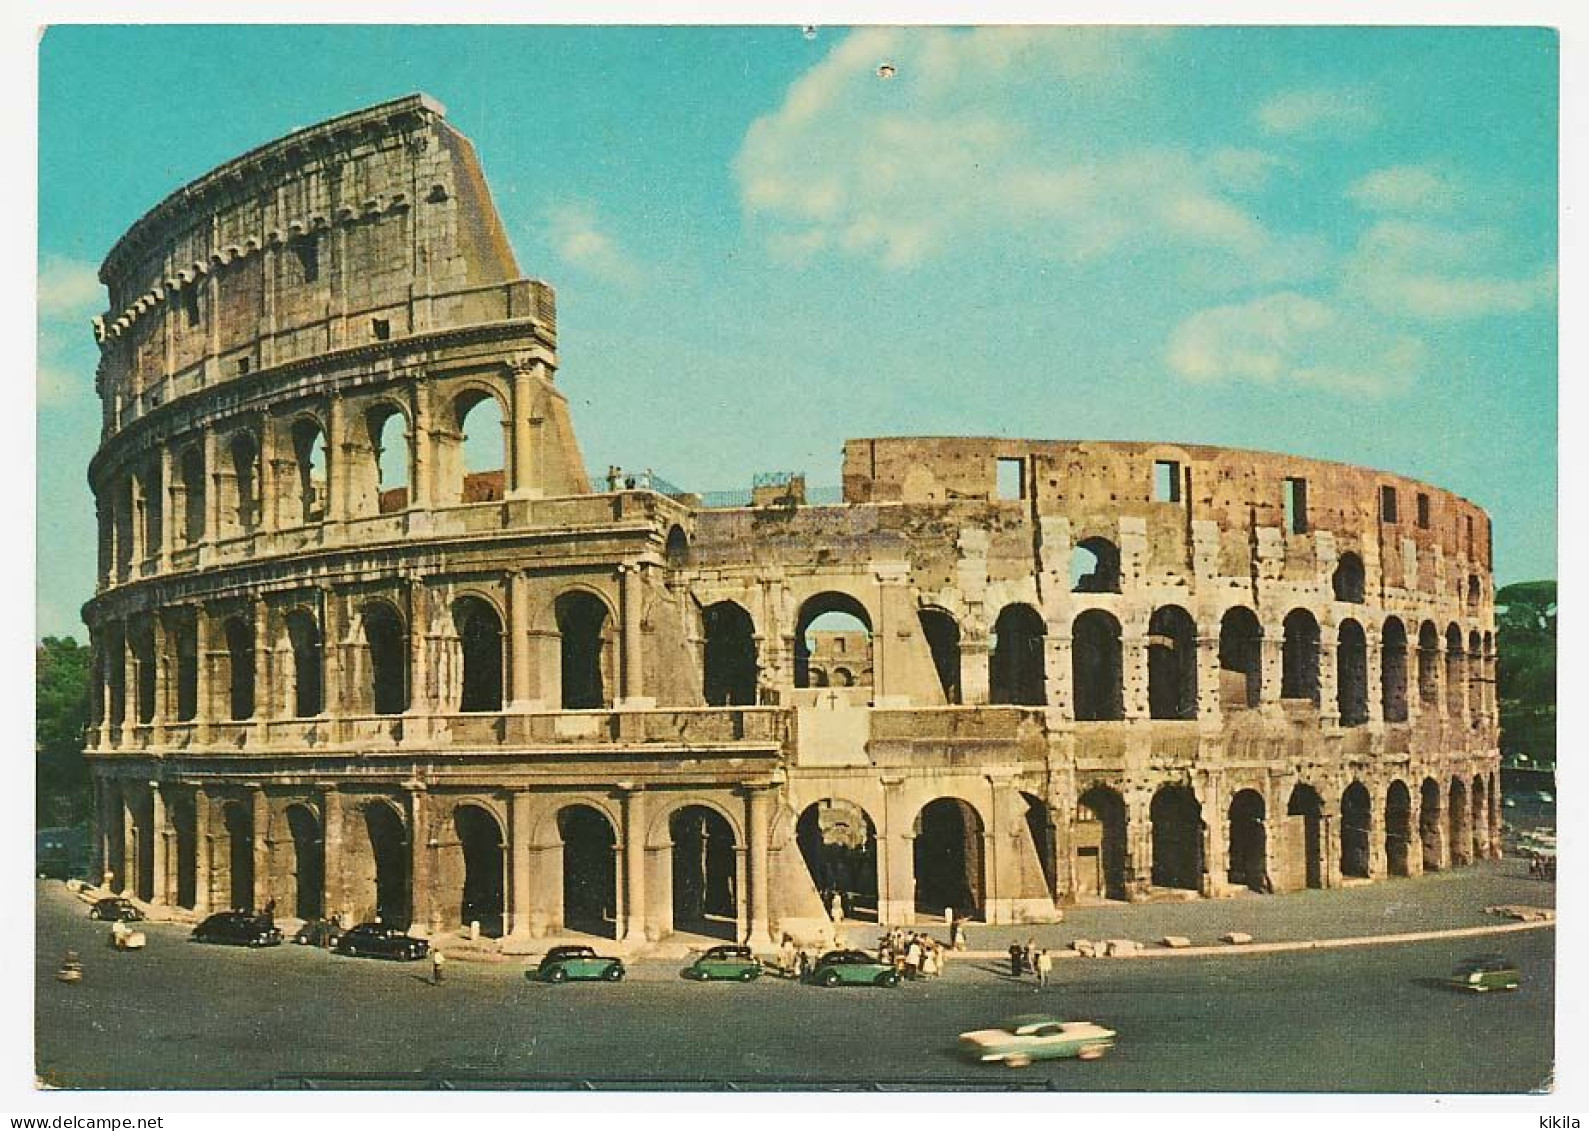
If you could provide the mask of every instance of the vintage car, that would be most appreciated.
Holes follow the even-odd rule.
[[[844,985],[875,985],[887,987],[896,987],[902,979],[899,971],[891,965],[883,963],[875,956],[864,951],[847,949],[827,952],[815,964],[808,977],[811,982],[826,987]]]
[[[142,921],[146,918],[142,911],[128,899],[120,896],[97,899],[90,908],[88,917],[92,920],[100,920],[112,922],[128,921],[133,922]]]
[[[423,959],[429,952],[429,942],[407,935],[404,930],[392,925],[372,922],[357,925],[341,935],[333,949],[336,954],[357,957],[373,957],[412,961]]]
[[[699,981],[716,980],[735,980],[748,983],[759,977],[762,971],[761,963],[753,954],[750,947],[741,945],[719,945],[709,949],[682,971],[684,977]]]
[[[191,933],[192,939],[202,943],[216,943],[254,947],[276,946],[282,944],[282,932],[268,918],[246,910],[232,910],[212,914],[196,926]]]
[[[1520,973],[1516,965],[1501,955],[1491,954],[1472,957],[1464,960],[1456,966],[1447,981],[1452,987],[1477,992],[1486,992],[1492,990],[1517,990],[1520,984]]]
[[[555,983],[577,980],[590,980],[621,981],[625,975],[625,968],[620,958],[599,956],[593,947],[586,945],[565,945],[551,948],[531,976],[539,980]]]
[[[1002,1027],[965,1032],[959,1035],[959,1047],[964,1056],[983,1063],[1001,1062],[1010,1067],[1022,1067],[1036,1060],[1075,1057],[1086,1060],[1097,1059],[1113,1047],[1116,1033],[1092,1022],[1063,1020],[1043,1015],[1025,1015],[1013,1018]]]
[[[306,921],[294,935],[292,939],[294,944],[322,947],[334,947],[341,936],[341,929],[334,920],[323,918],[316,918]]]

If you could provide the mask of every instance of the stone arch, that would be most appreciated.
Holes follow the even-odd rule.
[[[1254,612],[1245,606],[1234,606],[1226,610],[1221,619],[1219,647],[1220,684],[1220,701],[1223,709],[1250,709],[1260,706],[1262,686],[1262,626]]]
[[[175,717],[179,722],[192,722],[198,715],[200,663],[197,618],[191,615],[182,615],[168,630],[168,639],[175,654]]]
[[[806,806],[795,823],[796,842],[809,874],[825,908],[830,908],[836,895],[844,918],[868,922],[878,922],[878,861],[876,827],[869,813],[861,805],[843,798],[826,797]]]
[[[505,497],[510,440],[508,432],[511,416],[508,400],[495,387],[470,383],[454,393],[451,404],[457,433],[457,499],[463,503],[498,501]]]
[[[203,449],[197,444],[188,446],[181,454],[178,463],[178,479],[182,492],[182,507],[180,532],[184,545],[196,545],[203,540],[205,535],[206,509],[209,476],[206,469]]]
[[[1399,779],[1394,779],[1387,788],[1385,807],[1385,848],[1386,868],[1389,875],[1405,877],[1409,875],[1413,836],[1411,795],[1407,785]]]
[[[1267,854],[1266,804],[1262,793],[1250,788],[1240,790],[1233,796],[1228,812],[1228,882],[1256,892],[1266,892],[1274,890],[1268,873]]]
[[[230,718],[235,721],[250,719],[255,714],[255,633],[252,623],[234,615],[226,619],[222,627],[227,656],[227,681]]]
[[[323,904],[325,872],[324,837],[320,818],[309,805],[296,801],[285,808],[284,815],[291,842],[293,866],[290,875],[293,891],[283,894],[295,917],[307,920],[319,918],[326,913]]]
[[[1332,577],[1332,588],[1335,601],[1360,604],[1365,601],[1365,572],[1362,558],[1355,552],[1349,551],[1340,555]]]
[[[1360,726],[1368,722],[1368,662],[1366,634],[1356,620],[1346,619],[1341,622],[1337,631],[1336,665],[1337,669],[1337,706],[1341,725],[1348,727]]]
[[[1371,849],[1373,829],[1372,801],[1367,789],[1360,781],[1352,781],[1342,793],[1340,813],[1340,870],[1343,877],[1368,878],[1371,874]]]
[[[1448,824],[1448,860],[1453,867],[1472,863],[1469,801],[1466,783],[1459,777],[1452,780],[1449,790],[1447,810]]]
[[[562,919],[565,929],[612,938],[617,938],[617,826],[609,813],[585,801],[575,801],[560,807],[555,814],[556,829],[562,846]]]
[[[476,921],[480,922],[481,934],[487,937],[501,937],[504,929],[506,888],[504,858],[506,842],[501,821],[491,809],[478,803],[465,801],[453,806],[452,819],[462,859],[462,879],[459,893],[458,922],[465,927]]]
[[[831,590],[814,594],[802,603],[797,617],[794,644],[794,675],[796,688],[806,688],[813,685],[809,677],[813,661],[814,644],[809,636],[816,621],[827,618],[833,627],[825,631],[864,632],[867,641],[863,652],[865,666],[870,667],[872,659],[874,620],[864,603],[852,595],[841,591]],[[850,628],[852,622],[860,627]]]
[[[393,804],[382,797],[366,802],[361,808],[366,837],[373,862],[374,916],[376,920],[405,928],[410,924],[412,912],[410,874],[410,836],[406,821]]]
[[[1425,778],[1420,789],[1419,833],[1423,870],[1427,873],[1437,872],[1441,869],[1444,856],[1442,851],[1443,833],[1443,795],[1439,782],[1432,778]]]
[[[1156,608],[1150,617],[1148,631],[1149,706],[1151,718],[1187,720],[1197,718],[1197,627],[1191,615],[1180,606],[1169,605]]]
[[[367,473],[372,481],[376,512],[382,514],[405,510],[413,500],[412,480],[413,472],[413,434],[408,414],[404,406],[395,401],[383,398],[367,409],[364,417],[370,448],[370,466]]]
[[[455,598],[451,607],[461,658],[461,675],[458,708],[460,712],[501,712],[504,699],[504,637],[502,616],[494,603],[479,595],[469,594]]]
[[[297,608],[287,614],[284,620],[291,658],[293,715],[297,718],[309,718],[319,716],[324,710],[323,679],[323,642],[318,618],[307,609]]]
[[[1071,556],[1070,575],[1073,593],[1117,593],[1121,591],[1120,552],[1115,543],[1101,536],[1086,537],[1076,543]]]
[[[1430,708],[1438,707],[1439,683],[1439,633],[1432,621],[1424,621],[1419,629],[1418,652],[1418,680],[1420,705]]]
[[[1071,831],[1073,862],[1073,873],[1078,895],[1122,900],[1128,897],[1128,812],[1122,794],[1105,784],[1094,784],[1078,797],[1076,817]]]
[[[605,598],[592,590],[580,587],[567,590],[555,599],[553,607],[560,638],[561,673],[561,706],[565,709],[599,709],[611,705],[611,689],[616,683],[614,629],[616,618]]]
[[[258,525],[260,508],[259,487],[259,444],[252,432],[246,429],[239,429],[230,436],[226,450],[230,474],[221,479],[220,520],[224,534],[239,534],[251,531]]]
[[[1381,642],[1381,702],[1384,721],[1388,723],[1402,723],[1408,720],[1408,640],[1406,630],[1401,620],[1393,616],[1385,619]]]
[[[359,611],[360,628],[368,660],[368,684],[360,690],[368,696],[369,709],[376,715],[399,714],[407,710],[409,694],[408,664],[409,660],[409,641],[404,620],[396,608],[387,600],[376,599],[364,602]]]
[[[1467,579],[1466,598],[1466,604],[1471,608],[1476,608],[1481,604],[1483,595],[1483,584],[1477,574],[1470,574]]]
[[[324,520],[327,513],[330,453],[323,422],[313,414],[303,413],[292,420],[288,432],[293,460],[294,508],[290,516],[297,525],[307,525]]]
[[[1041,706],[1047,703],[1047,694],[1044,652],[1046,625],[1037,610],[1024,603],[1005,605],[992,628],[995,642],[989,663],[990,703]]]
[[[913,847],[915,886],[915,906],[918,913],[940,918],[951,908],[964,919],[982,918],[985,912],[984,822],[976,806],[958,797],[944,796],[927,802],[918,812],[913,825]]]
[[[1165,785],[1156,791],[1149,806],[1152,837],[1152,882],[1154,886],[1199,891],[1202,887],[1204,869],[1202,808],[1194,792],[1188,785]]]
[[[197,805],[191,794],[172,797],[167,804],[168,819],[171,826],[175,857],[172,863],[175,880],[174,900],[177,906],[191,910],[197,908]]]
[[[1445,709],[1448,716],[1461,717],[1465,699],[1466,659],[1462,631],[1455,622],[1448,626],[1445,636],[1445,670],[1446,700]]]
[[[1123,718],[1123,677],[1120,623],[1113,615],[1103,609],[1089,609],[1079,614],[1072,624],[1072,674],[1075,718],[1084,721],[1118,720]]]
[[[918,619],[923,635],[927,642],[941,689],[947,704],[954,705],[961,703],[961,680],[960,631],[958,623],[952,614],[941,608],[929,606],[918,610]]]
[[[665,545],[665,556],[668,567],[675,569],[686,568],[691,562],[691,547],[689,538],[682,526],[675,524],[669,530]]]
[[[1311,613],[1305,609],[1297,608],[1288,613],[1283,623],[1284,635],[1282,657],[1282,698],[1311,701],[1317,707],[1320,702],[1320,632],[1318,623]]]
[[[733,940],[738,934],[739,885],[737,848],[741,842],[733,824],[719,808],[695,802],[679,805],[668,814],[667,826],[671,843],[672,919],[675,930]]]
[[[228,899],[231,907],[241,909],[253,909],[255,897],[254,840],[259,831],[255,829],[251,807],[237,800],[228,798],[221,805],[221,824],[226,840],[224,858],[227,864],[229,882]]]
[[[703,665],[703,695],[708,706],[753,706],[757,703],[759,667],[754,623],[748,611],[735,601],[723,599],[702,609],[702,626],[704,638]]]
[[[1287,805],[1287,834],[1292,849],[1301,848],[1298,877],[1306,888],[1316,889],[1325,887],[1324,844],[1323,828],[1324,808],[1322,799],[1317,790],[1309,784],[1299,782],[1292,788]]]

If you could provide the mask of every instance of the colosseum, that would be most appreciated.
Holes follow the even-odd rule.
[[[558,378],[554,290],[521,274],[471,145],[430,98],[414,94],[289,134],[182,186],[125,232],[101,266],[110,309],[96,324],[104,433],[89,473],[99,515],[98,591],[86,607],[97,684],[90,737],[97,860],[116,889],[174,910],[274,904],[280,916],[381,918],[434,934],[474,924],[506,949],[595,934],[631,950],[698,935],[751,941],[821,935],[832,917],[893,924],[961,915],[993,925],[1052,921],[1069,902],[1277,894],[1420,875],[1500,852],[1491,526],[1482,509],[1433,485],[1367,468],[1202,445],[974,438],[868,438],[845,443],[840,501],[817,505],[799,475],[765,476],[732,506],[616,469],[588,474]]]

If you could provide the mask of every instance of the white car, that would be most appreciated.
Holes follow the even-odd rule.
[[[959,1045],[964,1056],[984,1063],[1003,1063],[1010,1067],[1022,1067],[1036,1060],[1074,1057],[1086,1060],[1097,1059],[1113,1047],[1116,1032],[1089,1021],[1065,1021],[1046,1016],[1028,1015],[1011,1019],[1004,1027],[978,1030],[959,1034]]]

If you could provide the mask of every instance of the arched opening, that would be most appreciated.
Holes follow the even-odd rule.
[[[1185,786],[1164,786],[1155,793],[1150,806],[1152,838],[1152,882],[1154,886],[1187,890],[1201,890],[1204,870],[1203,857],[1203,836],[1201,806],[1192,790]]]
[[[1324,887],[1323,800],[1312,786],[1298,783],[1292,790],[1287,805],[1288,843],[1290,854],[1288,861],[1292,873],[1307,889],[1318,889]]]
[[[1412,817],[1410,792],[1406,784],[1398,779],[1391,782],[1387,790],[1385,806],[1385,852],[1388,875],[1406,877],[1410,871],[1410,857],[1412,842]]]
[[[1081,613],[1072,625],[1072,673],[1075,718],[1084,721],[1120,720],[1123,716],[1121,633],[1119,622],[1107,611],[1093,609]]]
[[[703,693],[708,706],[754,706],[757,700],[758,661],[754,625],[748,612],[734,601],[720,601],[706,607],[701,614],[704,634]]]
[[[1154,611],[1149,622],[1148,653],[1150,716],[1157,719],[1189,720],[1197,718],[1197,635],[1195,623],[1185,610],[1177,606],[1163,606]]]
[[[293,804],[286,809],[285,815],[293,847],[293,915],[307,921],[324,915],[323,899],[325,868],[324,841],[320,820],[307,805]]]
[[[133,655],[136,699],[136,719],[139,724],[151,724],[156,712],[157,666],[152,628],[149,623],[134,623],[128,635],[128,643]]]
[[[1256,708],[1260,702],[1262,683],[1262,627],[1253,611],[1245,607],[1237,606],[1226,611],[1221,620],[1219,651],[1221,708],[1227,710]]]
[[[203,540],[205,533],[207,478],[202,448],[195,446],[187,449],[181,457],[179,475],[182,494],[182,537],[185,545],[196,545]]]
[[[367,603],[361,610],[363,633],[369,660],[369,690],[371,707],[376,715],[400,714],[408,708],[408,640],[402,619],[391,605],[383,601]]]
[[[197,907],[197,836],[196,803],[192,797],[177,797],[170,802],[168,812],[175,839],[175,851],[176,905],[191,910]]]
[[[812,678],[813,670],[827,671],[837,663],[853,664],[853,669],[869,671],[872,666],[872,623],[865,607],[856,599],[846,594],[826,592],[810,597],[801,607],[796,626],[795,641],[795,687],[802,688],[816,686]]]
[[[1460,718],[1463,712],[1465,696],[1465,665],[1466,661],[1461,630],[1456,624],[1450,624],[1446,634],[1445,679],[1446,685],[1446,714],[1454,718]]]
[[[479,921],[481,935],[498,939],[503,934],[505,905],[504,854],[505,843],[501,827],[494,815],[480,806],[465,804],[455,807],[453,818],[463,858],[464,871],[459,910],[459,921],[464,927]]]
[[[1355,620],[1343,620],[1338,629],[1337,648],[1337,705],[1341,725],[1348,727],[1363,725],[1368,721],[1368,667],[1366,633]]]
[[[855,686],[857,682],[855,673],[846,667],[840,666],[834,668],[831,674],[830,685],[836,687],[848,687]]]
[[[1439,632],[1431,622],[1425,621],[1420,628],[1418,651],[1418,675],[1420,703],[1427,707],[1437,706],[1439,694]]]
[[[1425,873],[1439,872],[1442,865],[1442,793],[1439,783],[1431,778],[1426,778],[1422,784],[1420,794],[1419,833],[1423,867]]]
[[[1100,897],[1116,900],[1127,899],[1127,812],[1123,798],[1116,790],[1097,784],[1080,795],[1071,833],[1073,848],[1073,874],[1077,897]]]
[[[1057,902],[1060,897],[1059,870],[1057,856],[1057,839],[1053,815],[1048,805],[1039,797],[1022,791],[1021,796],[1025,804],[1025,820],[1029,836],[1036,852],[1049,898]]]
[[[142,510],[141,528],[143,537],[141,549],[144,559],[154,559],[163,543],[163,531],[165,520],[161,468],[156,464],[144,471],[138,481],[139,499]]]
[[[1244,789],[1234,795],[1228,813],[1229,828],[1228,845],[1228,882],[1246,887],[1254,892],[1267,892],[1272,890],[1267,861],[1266,807],[1262,794],[1252,789]]]
[[[1481,604],[1483,588],[1479,577],[1475,574],[1470,574],[1467,579],[1466,602],[1470,608],[1475,608]]]
[[[495,608],[483,598],[467,596],[456,600],[452,607],[454,626],[458,635],[462,666],[459,708],[460,712],[500,712],[503,704],[503,636],[501,620]]]
[[[1365,599],[1365,573],[1362,559],[1357,553],[1348,551],[1340,556],[1332,578],[1333,593],[1336,601],[1354,603],[1363,603]]]
[[[1343,793],[1341,801],[1340,836],[1340,871],[1344,877],[1367,878],[1371,875],[1372,803],[1366,787],[1360,782],[1353,782]]]
[[[403,819],[391,806],[383,802],[372,802],[364,807],[364,822],[374,864],[375,904],[375,919],[380,922],[406,929],[410,922],[409,840]]]
[[[829,686],[829,677],[826,671],[818,667],[809,668],[808,675],[809,685],[814,688],[820,688]]]
[[[1388,723],[1404,723],[1408,717],[1408,642],[1405,628],[1399,618],[1391,617],[1385,621],[1382,636],[1381,659],[1381,698],[1384,721]]]
[[[563,920],[565,929],[612,938],[617,938],[617,872],[616,837],[612,824],[604,814],[589,805],[575,804],[564,807],[557,814],[557,825],[562,844]]]
[[[929,648],[940,686],[947,704],[953,705],[961,703],[960,629],[953,616],[942,609],[925,608],[918,611],[919,623]]]
[[[1486,689],[1487,667],[1483,639],[1476,629],[1468,634],[1466,671],[1468,712],[1476,726],[1479,717],[1487,713],[1487,698]]]
[[[253,530],[259,519],[258,476],[258,448],[253,438],[248,432],[240,432],[233,437],[228,447],[232,476],[231,491],[223,499],[227,504],[222,516],[223,523],[233,532],[247,532]]]
[[[1486,788],[1483,776],[1475,776],[1472,781],[1472,786],[1470,795],[1471,809],[1469,824],[1471,840],[1470,861],[1483,860],[1487,854],[1488,807],[1486,801]]]
[[[405,415],[394,406],[384,404],[370,411],[367,421],[375,471],[378,514],[401,512],[409,506],[411,495],[412,448]]]
[[[669,822],[672,845],[672,883],[673,921],[675,930],[733,940],[737,936],[738,884],[736,842],[732,827],[722,815],[705,806],[688,805],[673,813]]]
[[[915,906],[918,913],[940,918],[950,909],[962,918],[981,918],[984,913],[984,857],[983,826],[980,816],[972,806],[957,798],[939,798],[925,805],[916,818],[914,829]]]
[[[1282,661],[1282,698],[1308,701],[1317,706],[1320,701],[1319,661],[1320,657],[1320,634],[1317,620],[1304,609],[1295,609],[1285,617]]]
[[[254,871],[254,830],[251,809],[237,801],[227,801],[222,806],[222,823],[227,839],[226,857],[229,869],[229,898],[231,908],[252,909],[254,905],[255,878]]]
[[[323,711],[323,671],[322,640],[319,627],[314,617],[305,610],[296,610],[288,615],[286,623],[293,664],[293,695],[294,717],[305,718],[318,716]]]
[[[876,923],[878,915],[877,852],[875,826],[867,813],[859,806],[847,801],[828,798],[809,805],[802,812],[796,824],[796,840],[808,871],[825,908],[831,909],[836,896],[844,918]]]
[[[1047,702],[1044,650],[1046,627],[1040,614],[1028,604],[1011,604],[1000,612],[993,629],[993,648],[989,663],[990,703],[1041,706]]]
[[[179,722],[188,722],[194,720],[198,713],[199,667],[198,628],[196,618],[186,617],[176,625],[173,632],[175,653],[176,701],[176,717]]]
[[[611,666],[612,636],[611,619],[606,605],[591,593],[574,590],[559,597],[554,606],[555,616],[561,636],[561,706],[565,709],[598,709],[609,705],[607,690]]]
[[[1071,555],[1070,577],[1073,593],[1092,593],[1119,592],[1121,588],[1120,561],[1119,551],[1113,542],[1101,537],[1090,537],[1077,543]]]
[[[689,539],[682,527],[675,525],[670,528],[665,547],[666,562],[670,568],[677,569],[686,567],[690,564],[691,552]]]
[[[224,623],[224,633],[227,652],[230,718],[235,721],[252,718],[255,708],[254,698],[255,672],[254,631],[251,624],[234,616]]]
[[[1458,778],[1451,783],[1448,798],[1448,858],[1452,866],[1461,866],[1472,863],[1471,848],[1470,815],[1467,786]]]
[[[495,397],[482,391],[473,390],[460,395],[455,402],[458,431],[461,437],[462,471],[460,498],[465,503],[496,501],[505,497],[506,440],[502,407]]]
[[[327,491],[329,460],[325,435],[317,421],[304,417],[293,425],[290,436],[295,468],[297,512],[290,516],[300,526],[322,521],[326,516]]]

